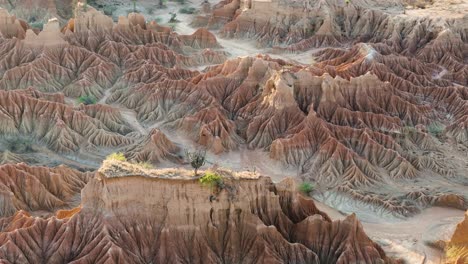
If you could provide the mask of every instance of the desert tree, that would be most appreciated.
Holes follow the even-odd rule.
[[[198,151],[189,152],[191,151],[186,151],[186,156],[190,163],[190,164],[194,170],[194,173],[196,177],[198,174],[198,169],[204,165],[206,161],[206,150],[196,150]]]

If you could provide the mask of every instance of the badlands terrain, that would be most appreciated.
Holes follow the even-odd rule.
[[[468,4],[467,0],[401,1],[397,0],[276,0],[108,1],[0,0],[0,97],[0,263],[410,263],[468,263],[468,138]],[[195,177],[186,152],[206,150],[206,162]],[[214,189],[200,184],[200,177],[212,173],[221,176],[223,184]],[[304,183],[314,188],[310,193],[299,192]]]

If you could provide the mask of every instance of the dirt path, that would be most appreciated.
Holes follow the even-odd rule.
[[[448,208],[432,207],[413,217],[404,220],[386,219],[381,219],[377,222],[369,222],[364,218],[359,218],[367,235],[372,239],[381,245],[387,255],[405,259],[406,263],[417,264],[423,263],[428,264],[440,264],[444,256],[442,252],[428,246],[426,242],[434,242],[438,240],[448,240],[453,233],[456,225],[464,218],[464,211]],[[346,215],[331,207],[316,200],[317,207],[329,215],[335,220],[340,219],[344,219]]]
[[[111,94],[111,89],[106,89],[108,90],[105,90],[104,96],[96,103],[100,104],[106,104],[107,97],[108,98]]]
[[[120,112],[122,116],[125,120],[134,130],[139,132],[143,135],[149,134],[148,133],[148,132],[140,123],[137,119],[135,111],[129,109],[118,107],[116,107]]]

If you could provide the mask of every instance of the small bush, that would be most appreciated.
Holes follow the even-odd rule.
[[[36,29],[38,29],[42,31],[44,26],[44,22],[40,21],[36,22],[30,23],[31,28]]]
[[[82,96],[78,98],[78,103],[82,103],[86,105],[96,104],[97,103],[97,99],[93,96]]]
[[[192,7],[184,7],[180,9],[179,8],[179,13],[186,14],[194,14],[196,12],[196,8]]]
[[[119,152],[120,153],[113,153],[106,157],[106,160],[113,160],[120,161],[124,162],[127,161],[127,160],[123,153]]]
[[[170,23],[177,23],[181,22],[177,19],[177,13],[170,13],[171,15],[171,17],[169,21],[167,22]]]
[[[146,169],[150,170],[148,169],[152,169],[154,168],[152,164],[148,162],[138,162],[137,165],[142,168]]]
[[[445,129],[444,125],[436,122],[432,123],[427,127],[428,132],[431,134],[436,137],[441,136],[443,132]]]
[[[207,172],[206,172],[204,176],[199,179],[199,182],[204,185],[209,186],[212,188],[215,187],[219,187],[223,185],[223,181],[222,176],[214,172],[209,171]]]
[[[299,189],[300,192],[306,195],[309,195],[314,189],[314,185],[312,183],[306,182],[304,182],[300,184],[298,189]]]

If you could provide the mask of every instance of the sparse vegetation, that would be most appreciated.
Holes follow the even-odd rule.
[[[179,12],[183,14],[194,14],[196,12],[196,8],[192,7],[184,7],[180,9],[179,8]]]
[[[312,183],[308,182],[304,182],[299,185],[298,190],[302,193],[306,195],[309,195],[314,189],[314,185]]]
[[[444,125],[437,122],[432,122],[427,128],[428,132],[432,135],[436,137],[438,137],[442,135],[445,129]]]
[[[93,96],[85,95],[87,96],[82,96],[78,98],[78,103],[81,103],[86,105],[90,105],[95,104],[97,103],[97,99]]]
[[[170,13],[171,15],[171,17],[168,23],[176,23],[180,22],[177,18],[177,13]]]
[[[43,30],[44,24],[44,22],[40,21],[36,22],[30,23],[31,28],[36,29]]]
[[[147,162],[138,162],[137,165],[142,168],[145,169],[154,169],[153,165],[151,163]]]
[[[159,7],[162,8],[165,6],[166,0],[159,0]]]
[[[15,137],[17,138],[8,139],[5,145],[8,150],[15,153],[25,153],[34,151],[32,150],[33,141],[31,138],[19,137]]]
[[[126,162],[127,160],[124,154],[120,152],[116,153],[113,153],[106,157],[106,160],[114,160],[119,161]]]
[[[17,17],[22,19],[28,22],[29,25],[34,28],[42,29],[43,26],[48,20],[51,16],[46,8],[44,8],[35,4],[35,5],[31,6],[31,8],[25,8],[19,7],[11,10],[11,14],[13,14]]]
[[[207,171],[204,176],[199,179],[199,182],[204,185],[208,186],[211,188],[218,187],[222,187],[223,185],[223,181],[222,176],[214,172],[210,171]]]
[[[155,21],[159,24],[162,22],[162,18],[161,17],[157,17],[153,20]]]
[[[196,176],[198,175],[198,169],[204,165],[206,161],[206,151],[198,151],[192,152],[186,151],[186,156],[190,162],[191,165],[194,170],[195,177]]]
[[[147,6],[146,11],[149,15],[153,15],[155,11],[155,7],[153,6],[149,7],[148,8]]]

